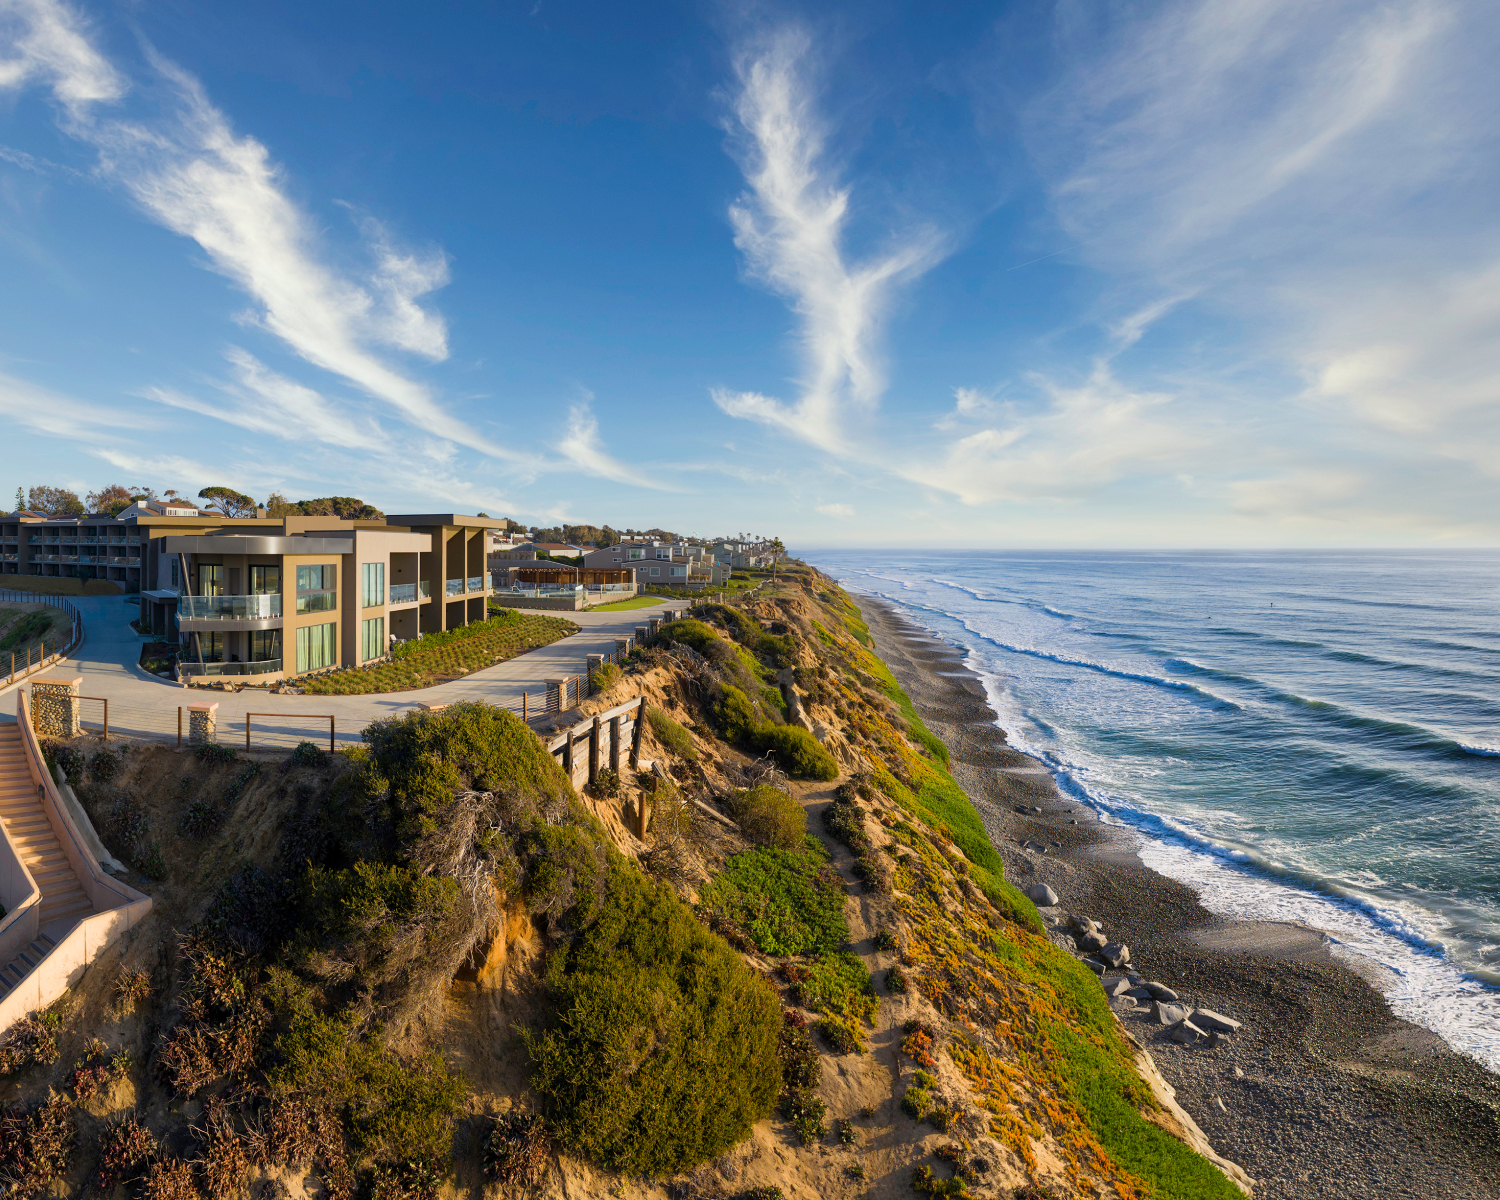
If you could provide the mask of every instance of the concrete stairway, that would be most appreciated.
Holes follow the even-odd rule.
[[[28,769],[19,728],[12,724],[0,726],[0,818],[40,890],[39,927],[45,930],[59,922],[52,931],[56,939],[76,921],[95,910],[68,861],[43,808],[37,786]],[[14,983],[8,966],[0,975],[7,988]]]
[[[0,970],[0,998],[7,994],[29,974],[36,966],[56,945],[53,938],[42,932],[39,936]]]

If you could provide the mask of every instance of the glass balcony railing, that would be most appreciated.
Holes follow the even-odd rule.
[[[477,576],[475,577],[469,577],[467,581],[467,590],[471,592],[482,592],[484,589],[484,580],[483,576]]]
[[[454,596],[463,594],[465,581],[462,579],[450,579],[446,581],[446,594],[450,596]]]
[[[220,662],[200,663],[178,661],[178,675],[183,678],[199,677],[248,676],[279,672],[282,670],[282,658],[251,662]]]
[[[282,616],[282,598],[280,594],[234,596],[180,597],[178,603],[178,616],[183,619],[204,620],[241,620],[274,618]]]
[[[423,599],[430,598],[430,582],[424,581],[420,583],[400,584],[392,584],[389,589],[389,604],[393,605],[413,603]]]

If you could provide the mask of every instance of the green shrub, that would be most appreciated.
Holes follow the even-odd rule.
[[[555,1016],[545,1033],[527,1038],[533,1064],[532,1088],[543,1099],[560,1143],[614,1171],[670,1175],[719,1155],[748,1134],[754,1122],[768,1115],[782,1084],[777,1042],[781,1023],[777,998],[725,942],[705,929],[666,886],[654,884],[614,855],[598,920],[554,954],[547,973]]]
[[[845,885],[826,861],[826,853],[815,839],[807,838],[806,849],[795,851],[771,847],[755,849],[727,859],[724,870],[701,890],[702,906],[744,926],[761,952],[781,956],[835,950],[847,940],[850,932],[844,915]]]
[[[663,624],[660,628],[660,635],[668,640],[679,642],[706,656],[713,644],[722,640],[712,628],[703,622],[691,618]]]
[[[435,1053],[405,1064],[372,1037],[353,1037],[348,1018],[326,1016],[314,1011],[304,992],[291,986],[288,1029],[275,1040],[279,1064],[267,1073],[272,1096],[295,1098],[315,1109],[327,1107],[345,1110],[354,1150],[387,1164],[446,1166],[450,1158],[454,1119],[465,1090],[462,1076],[449,1072]]]
[[[936,1079],[925,1071],[919,1070],[914,1073],[914,1084],[904,1092],[901,1104],[903,1110],[915,1120],[920,1122],[928,1116],[937,1105],[933,1093],[937,1085]]]
[[[298,766],[313,766],[320,763],[324,754],[319,746],[313,742],[304,740],[298,743],[291,753],[291,762]]]
[[[761,727],[761,722],[750,700],[743,690],[731,684],[726,684],[723,689],[724,695],[715,708],[715,716],[722,734],[727,741],[738,742],[749,740]]]
[[[772,752],[784,770],[794,777],[825,781],[837,778],[839,773],[837,762],[812,734],[798,726],[784,725],[764,725],[757,732],[756,740],[760,749]]]
[[[803,847],[807,836],[807,819],[805,810],[792,796],[770,785],[761,785],[737,795],[732,802],[732,812],[742,831],[749,840],[760,846],[773,846],[793,850]]]
[[[697,761],[698,753],[687,730],[662,710],[654,707],[648,709],[647,720],[656,739],[663,748],[676,755],[689,761]]]
[[[121,760],[119,756],[106,750],[101,750],[93,755],[89,760],[89,771],[92,778],[98,781],[107,781],[113,778],[119,771],[121,764]]]
[[[613,663],[604,663],[595,670],[591,677],[591,685],[594,692],[602,693],[607,692],[617,685],[622,677],[622,673],[619,667]]]

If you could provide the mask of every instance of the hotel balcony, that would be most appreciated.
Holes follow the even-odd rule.
[[[278,658],[252,662],[210,662],[202,664],[178,660],[178,678],[254,676],[281,672],[283,667],[283,659]]]
[[[388,606],[394,607],[420,603],[431,599],[431,581],[424,580],[417,583],[401,584],[392,584],[389,588]]]
[[[179,630],[200,632],[273,629],[283,627],[281,594],[235,596],[179,597],[177,616]]]

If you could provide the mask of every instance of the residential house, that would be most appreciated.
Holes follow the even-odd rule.
[[[626,541],[614,546],[590,551],[583,556],[584,566],[591,568],[619,568],[632,570],[638,586],[706,587],[719,585],[727,581],[729,571],[717,564],[704,548],[681,542],[675,543],[635,541]]]

